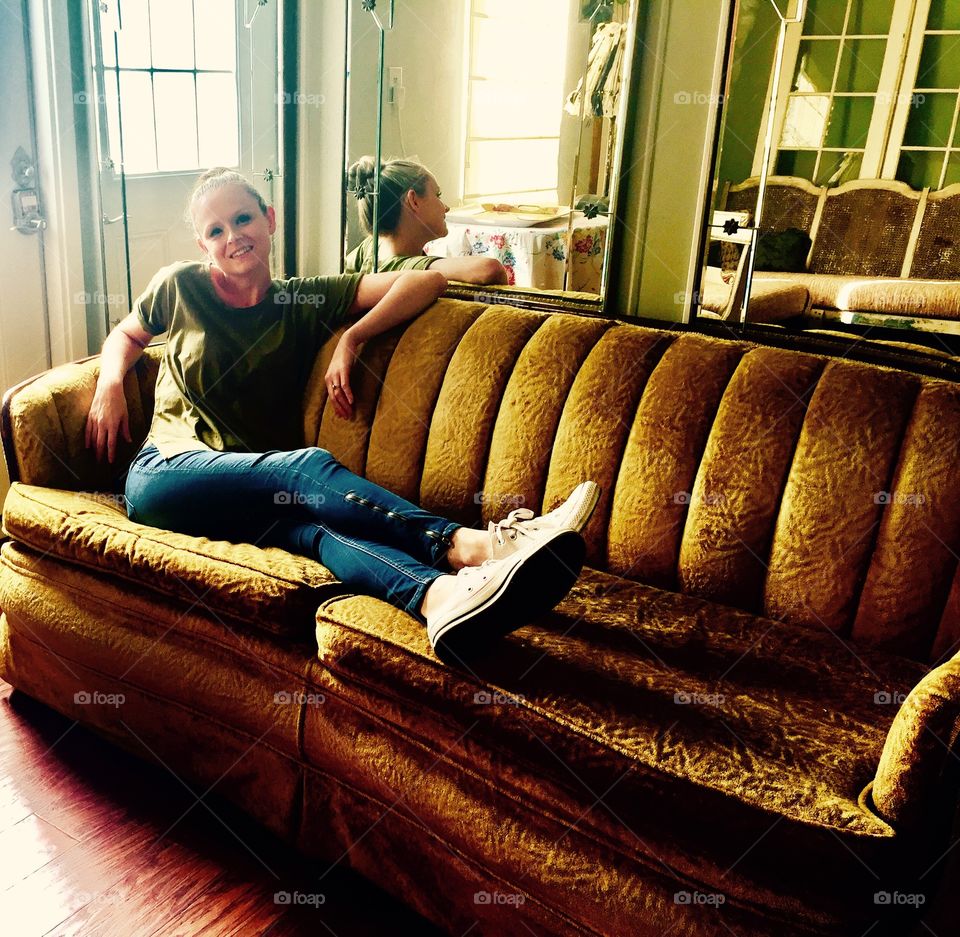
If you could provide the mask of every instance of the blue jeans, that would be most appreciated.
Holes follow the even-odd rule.
[[[315,558],[342,581],[386,600],[424,621],[418,610],[429,584],[451,569],[445,559],[453,534],[461,525],[430,513],[349,471],[324,449],[316,448],[258,453],[190,451],[165,459],[149,441],[136,455],[128,472],[125,489],[128,517],[140,523],[193,535],[280,547]]]

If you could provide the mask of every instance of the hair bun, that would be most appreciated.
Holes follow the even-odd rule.
[[[376,162],[374,156],[363,156],[350,166],[348,171],[347,186],[348,190],[354,193],[358,199],[363,198],[373,190],[376,171]],[[381,163],[381,172],[383,167]]]

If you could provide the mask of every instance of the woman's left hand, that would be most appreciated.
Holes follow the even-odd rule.
[[[359,353],[360,346],[347,331],[341,338],[337,345],[324,379],[328,394],[338,416],[345,419],[351,418],[354,400],[349,380],[350,371]]]

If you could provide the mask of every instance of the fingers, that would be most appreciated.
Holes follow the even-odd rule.
[[[341,383],[337,377],[329,377],[327,387],[329,397],[336,413],[340,417],[345,419],[350,417],[352,413],[353,396],[348,383],[345,382]]]

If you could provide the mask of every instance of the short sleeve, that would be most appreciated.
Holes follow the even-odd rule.
[[[152,279],[145,290],[135,302],[133,308],[142,327],[153,335],[159,335],[168,330],[171,316],[171,285],[173,277],[172,268],[167,267],[160,270]]]
[[[353,273],[334,276],[312,277],[275,281],[277,291],[275,303],[289,303],[299,315],[313,325],[322,324],[330,333],[339,328],[346,320],[363,274]]]
[[[388,272],[402,270],[423,270],[427,269],[435,262],[443,258],[438,256],[422,255],[416,255],[414,256],[401,256],[390,258],[381,265],[381,272]]]

